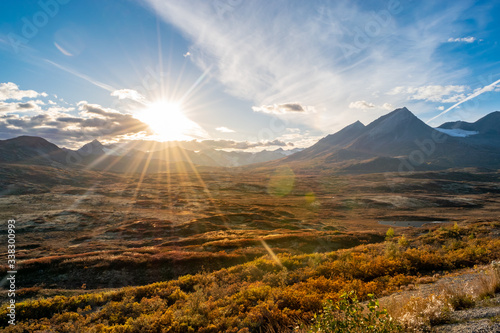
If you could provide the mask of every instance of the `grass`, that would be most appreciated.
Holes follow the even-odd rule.
[[[410,296],[386,301],[384,305],[391,316],[395,318],[406,331],[424,331],[433,326],[449,322],[450,318],[450,314],[452,310],[451,305],[446,297],[442,295],[435,295],[433,294],[425,297]]]

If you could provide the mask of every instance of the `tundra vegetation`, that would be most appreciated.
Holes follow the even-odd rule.
[[[471,306],[497,292],[500,278],[495,268],[488,269],[483,278],[467,286],[467,290],[444,290],[432,295],[408,298],[394,306],[390,297],[397,292],[435,281],[441,276],[460,269],[488,264],[500,258],[497,186],[498,174],[490,171],[464,170],[403,174],[338,175],[325,173],[316,176],[287,171],[277,180],[265,172],[249,174],[231,171],[147,175],[143,177],[90,171],[71,175],[48,167],[33,168],[26,166],[13,170],[2,168],[2,179],[15,179],[17,186],[11,188],[12,193],[0,198],[1,218],[17,217],[18,283],[15,326],[8,325],[5,304],[0,308],[0,324],[6,332],[41,331],[84,332],[313,332],[333,330],[349,332],[382,332],[423,330],[448,321],[453,310]],[[431,222],[420,227],[407,226],[410,221]],[[399,222],[393,226],[379,224],[381,220]],[[392,192],[395,183],[399,192]]]

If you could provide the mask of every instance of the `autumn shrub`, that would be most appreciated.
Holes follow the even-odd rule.
[[[376,304],[369,294],[386,295],[415,283],[433,281],[435,273],[489,262],[500,258],[500,240],[491,236],[494,224],[479,223],[468,226],[446,227],[418,236],[407,235],[401,243],[402,236],[389,240],[396,248],[394,255],[386,256],[386,243],[369,244],[322,254],[301,255],[279,254],[275,257],[265,256],[246,263],[211,272],[203,271],[194,275],[185,275],[173,280],[136,287],[128,287],[105,292],[97,292],[72,296],[59,296],[19,302],[16,308],[17,331],[7,326],[5,305],[0,308],[0,325],[6,332],[29,331],[51,331],[70,332],[69,322],[79,331],[110,332],[157,332],[163,330],[167,332],[288,332],[300,322],[311,323],[311,318],[328,304],[328,309],[316,316],[315,325],[327,327],[332,320],[344,323],[354,316],[358,331],[367,332],[373,327],[384,327],[381,321],[388,318]],[[447,320],[447,313],[455,306],[442,295],[429,298],[423,297],[399,301],[393,306],[385,306],[393,318],[402,319],[404,328],[427,327]],[[490,295],[493,290],[499,291],[500,274],[497,269],[485,274],[484,279],[475,283],[476,294]],[[343,290],[356,290],[356,300],[346,294],[342,300]],[[193,259],[197,265],[196,253],[181,253]],[[349,310],[347,314],[339,312],[339,306]],[[361,302],[366,302],[372,306],[373,311]],[[475,237],[467,237],[473,232]],[[331,303],[324,303],[327,298]]]
[[[400,332],[401,328],[397,322],[389,315],[386,309],[380,307],[379,303],[371,293],[370,298],[366,305],[359,302],[355,292],[352,291],[347,293],[342,294],[338,302],[327,300],[324,306],[322,313],[314,316],[313,323],[307,332],[338,332],[353,333],[370,332],[377,333]]]

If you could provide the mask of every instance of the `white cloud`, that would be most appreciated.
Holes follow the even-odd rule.
[[[300,113],[311,113],[315,112],[315,107],[302,105],[301,103],[294,102],[292,103],[288,103],[268,105],[254,106],[252,108],[253,111],[271,114],[277,114]]]
[[[372,103],[364,100],[363,100],[352,102],[349,104],[349,108],[352,109],[366,110],[370,109],[381,110],[393,110],[396,108],[390,103],[383,103],[383,104],[379,106]]]
[[[315,135],[309,131],[304,131],[298,128],[286,128],[283,134],[276,138],[282,141],[292,143],[294,147],[303,148],[309,147],[316,143],[320,139],[324,136],[322,135]]]
[[[458,94],[465,92],[469,87],[462,85],[449,85],[445,86],[441,85],[428,85],[426,86],[415,87],[403,86],[399,86],[394,88],[387,93],[389,95],[409,95],[408,98],[410,100],[421,100],[433,102],[453,103],[460,99],[464,97],[463,94]]]
[[[0,138],[9,138],[21,135],[35,135],[43,137],[57,144],[62,144],[66,146],[79,146],[82,142],[89,141],[93,138],[111,139],[116,136],[125,135],[130,135],[142,133],[143,137],[149,134],[152,134],[147,125],[128,114],[123,114],[114,110],[101,107],[100,105],[81,102],[79,105],[79,113],[73,112],[74,108],[70,107],[68,108],[56,106],[52,106],[46,110],[41,110],[33,115],[22,115],[15,113],[3,113],[0,119]],[[26,109],[40,106],[32,102],[22,103],[24,102],[8,103],[0,102],[0,112],[4,107]]]
[[[367,102],[363,100],[362,101],[358,101],[352,102],[349,104],[349,108],[354,109],[363,109],[361,110],[371,109],[375,108],[375,105],[372,103]]]
[[[488,85],[475,89],[473,93],[470,94],[466,97],[434,117],[433,117],[426,122],[427,123],[428,123],[443,115],[456,108],[460,108],[460,105],[467,101],[479,96],[480,95],[486,92],[497,91],[497,90],[500,86],[500,79],[495,81]]]
[[[183,57],[187,57],[191,56],[191,54],[189,51],[184,54],[183,53]]]
[[[111,96],[117,97],[121,100],[125,99],[129,99],[138,102],[143,102],[147,99],[144,96],[135,90],[131,89],[119,89],[121,90],[116,90],[110,93]]]
[[[466,96],[466,95],[462,93],[461,94],[453,95],[446,98],[441,99],[440,102],[445,103],[455,103],[467,97]]]
[[[382,106],[383,109],[388,110],[394,110],[395,108],[392,104],[388,103],[384,103]]]
[[[24,98],[35,98],[39,96],[45,97],[48,95],[45,93],[39,93],[33,90],[20,90],[17,84],[10,82],[5,83],[0,83],[0,101],[12,99],[13,100],[21,100]]]
[[[437,108],[437,109],[442,111],[443,109],[444,111],[444,106],[440,106],[438,107]]]
[[[215,129],[218,131],[224,133],[234,133],[235,131],[226,127],[219,127]]]
[[[40,107],[36,103],[32,101],[27,101],[29,102],[14,102],[10,103],[0,102],[0,113],[17,112],[31,111],[35,111],[40,110]]]
[[[454,38],[450,38],[449,37],[448,42],[460,42],[469,43],[473,43],[476,39],[475,37],[469,36],[470,37]]]

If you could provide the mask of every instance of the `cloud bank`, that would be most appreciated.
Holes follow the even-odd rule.
[[[20,90],[17,84],[10,82],[5,83],[0,83],[0,101],[11,100],[21,100],[25,98],[35,98],[41,96],[46,97],[47,95],[45,92],[39,93],[33,90]]]

